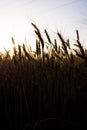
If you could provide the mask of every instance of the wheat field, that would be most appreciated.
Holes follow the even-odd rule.
[[[36,50],[33,54],[25,44],[21,45],[18,45],[18,50],[16,47],[14,38],[12,38],[13,50],[13,56],[10,55],[8,50],[6,50],[4,55],[0,54],[0,120],[1,118],[0,124],[0,128],[2,129],[25,130],[29,128],[33,129],[34,124],[38,121],[45,119],[52,118],[66,120],[73,123],[77,126],[83,128],[86,123],[87,111],[87,55],[87,51],[83,47],[79,39],[79,33],[76,29],[76,37],[77,35],[76,44],[73,45],[78,49],[72,49],[68,38],[66,41],[61,34],[57,32],[58,37],[61,42],[61,46],[57,44],[57,39],[52,40],[49,35],[48,31],[44,28],[44,32],[48,42],[46,44],[41,33],[38,27],[33,23],[32,23],[35,33],[37,37],[36,42]],[[43,49],[47,46],[47,52]]]

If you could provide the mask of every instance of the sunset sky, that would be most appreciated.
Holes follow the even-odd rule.
[[[73,41],[75,41],[76,36],[75,31],[77,29],[79,30],[80,36],[81,41],[84,46],[87,46],[86,43],[87,45],[87,0],[4,0],[0,1],[0,52],[5,46],[5,48],[10,49],[12,46],[11,41],[11,37],[15,37],[14,38],[17,44],[19,43],[23,43],[25,42],[25,38],[27,39],[27,43],[32,45],[33,46],[35,45],[34,41],[35,41],[36,36],[34,33],[33,26],[32,28],[31,22],[35,23],[42,31],[46,28],[52,37],[56,37],[56,32],[59,31],[64,37],[69,38]]]

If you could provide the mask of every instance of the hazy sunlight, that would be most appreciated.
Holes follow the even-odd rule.
[[[56,0],[51,0],[53,1],[47,0],[42,1],[38,0],[25,0],[27,1],[22,0],[16,1],[18,0],[12,1],[14,0],[2,0],[4,1],[0,1],[0,51],[4,52],[4,48],[6,48],[8,50],[12,51],[12,46],[11,37],[14,37],[16,44],[22,44],[26,42],[27,40],[27,44],[30,45],[31,45],[32,49],[35,49],[35,39],[37,38],[35,34],[34,33],[33,26],[32,28],[31,22],[36,22],[34,23],[41,28],[44,32],[45,27],[46,28],[52,36],[56,37],[56,32],[59,31],[67,38],[70,38],[74,42],[76,37],[75,30],[78,29],[80,34],[81,40],[83,45],[86,46],[87,38],[86,36],[87,32],[87,22],[86,18],[87,18],[86,8],[87,2],[84,0],[60,0],[62,1]]]

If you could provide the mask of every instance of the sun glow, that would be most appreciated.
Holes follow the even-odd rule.
[[[22,20],[24,22],[21,22],[21,19],[16,20],[15,18],[13,21],[13,19],[9,17],[8,20],[2,21],[1,25],[0,26],[0,52],[3,52],[3,54],[6,48],[6,50],[10,50],[10,52],[11,54],[13,50],[12,39],[11,41],[12,36],[15,40],[16,45],[20,44],[21,45],[26,42],[27,42],[27,44],[33,43],[34,39],[32,35],[33,31],[32,32],[31,26],[29,29],[29,23],[27,27],[27,21],[26,23],[24,19],[24,21]],[[34,45],[31,44],[32,48]]]
[[[76,34],[75,32],[77,28],[80,32],[81,40],[83,45],[83,41],[86,47],[87,45],[85,44],[87,41],[87,36],[86,38],[87,28],[86,30],[87,26],[82,24],[81,23],[81,22],[86,15],[86,7],[84,4],[84,0],[81,2],[78,1],[78,3],[74,2],[70,2],[69,0],[61,0],[61,2],[57,0],[56,0],[49,2],[49,0],[40,1],[40,0],[35,1],[33,0],[27,1],[29,0],[24,1],[24,0],[20,1],[22,0],[17,1],[17,0],[14,1],[10,0],[2,0],[4,1],[0,1],[0,52],[4,52],[5,51],[4,48],[11,51],[12,53],[13,47],[11,39],[12,36],[15,40],[16,45],[25,43],[27,41],[28,46],[31,45],[32,49],[36,50],[35,49],[36,44],[35,43],[37,37],[34,32],[34,30],[31,24],[31,22],[32,22],[37,25],[37,26],[40,30],[44,32],[44,28],[45,30],[46,28],[50,35],[51,34],[53,34],[49,36],[53,39],[56,38],[56,34],[58,30],[61,34],[63,34],[67,39],[67,37],[71,40],[75,42],[76,38]],[[42,32],[42,36],[45,37],[43,33]],[[49,4],[50,2],[50,6]],[[57,7],[58,5],[58,9]]]

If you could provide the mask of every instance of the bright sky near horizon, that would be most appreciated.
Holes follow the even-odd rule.
[[[83,45],[87,47],[87,23],[87,0],[4,0],[0,1],[0,52],[4,47],[7,49],[11,49],[12,47],[11,41],[11,37],[14,37],[16,43],[19,44],[24,43],[25,41],[25,37],[27,40],[27,44],[31,44],[33,47],[35,44],[34,42],[37,37],[34,33],[34,30],[31,24],[31,22],[35,23],[43,32],[45,28],[47,29],[51,36],[56,37],[56,32],[58,31],[62,33],[65,38],[70,38],[70,39],[75,41],[76,37],[76,35],[75,30],[78,29],[80,34],[80,38],[83,44]]]

